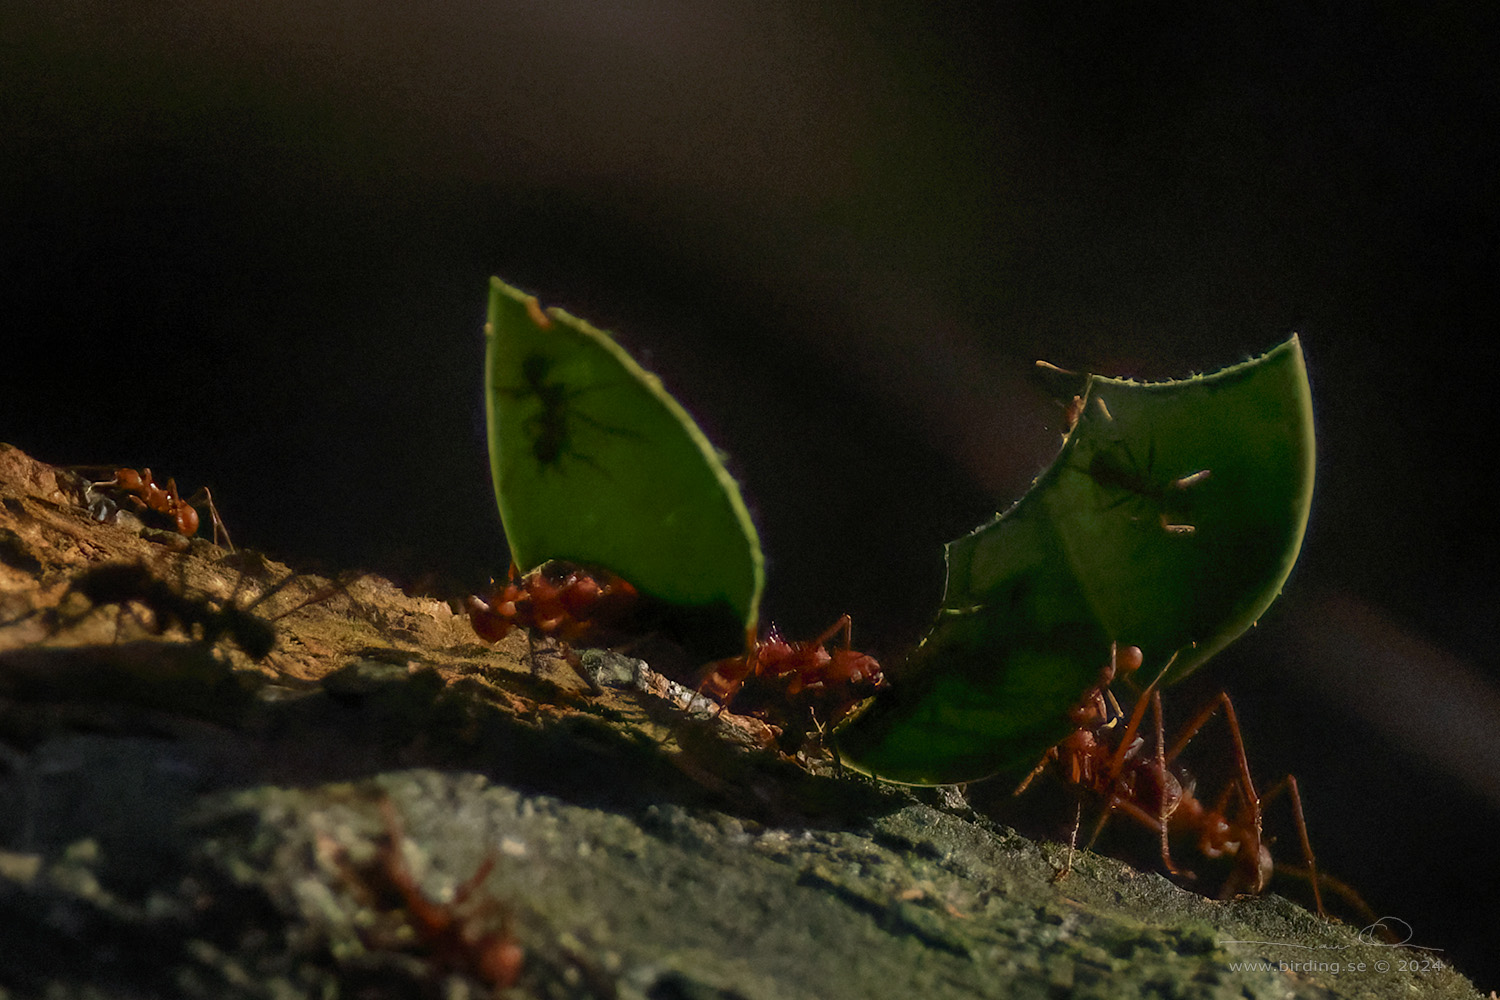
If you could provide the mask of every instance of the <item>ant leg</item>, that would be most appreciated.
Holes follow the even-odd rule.
[[[1135,802],[1116,794],[1113,789],[1120,776],[1114,775],[1104,812],[1096,826],[1090,841],[1091,846],[1101,834],[1110,816],[1117,811],[1124,813],[1146,828],[1158,832],[1162,862],[1169,873],[1188,879],[1196,878],[1193,872],[1178,868],[1172,860],[1168,840],[1170,816],[1177,804],[1168,802],[1168,775],[1164,750],[1163,725],[1159,691],[1151,691],[1151,701],[1156,729],[1156,746],[1154,756],[1159,798],[1156,815],[1152,815]],[[1145,703],[1144,696],[1137,705]],[[1133,712],[1133,718],[1140,714]]]
[[[1236,751],[1236,761],[1240,780],[1246,790],[1254,791],[1236,714],[1228,694],[1222,691],[1211,700],[1181,732],[1166,755],[1166,759],[1169,763],[1177,758],[1189,742],[1220,708],[1224,710],[1226,722]]]
[[[1227,693],[1221,691],[1179,736],[1167,758],[1171,761],[1221,707],[1234,751],[1235,765],[1238,773],[1231,787],[1237,789],[1247,817],[1234,823],[1240,834],[1236,857],[1236,870],[1224,888],[1226,894],[1242,882],[1248,891],[1255,893],[1262,891],[1271,874],[1270,859],[1262,838],[1263,822],[1263,800],[1256,791],[1235,709]],[[1222,817],[1231,788],[1226,786],[1215,811]]]
[[[1172,481],[1170,485],[1174,488],[1181,490],[1185,490],[1210,477],[1212,471],[1208,469],[1204,469],[1179,478]]]
[[[1076,802],[1075,821],[1071,831],[1067,855],[1063,868],[1054,872],[1053,883],[1059,882],[1070,875],[1075,856],[1078,834],[1081,826],[1082,810],[1082,798]],[[1100,821],[1099,828],[1095,830],[1094,838],[1096,838],[1109,814],[1107,809]]]
[[[462,884],[456,887],[454,891],[452,906],[460,906],[481,886],[492,872],[496,863],[496,856],[492,851],[485,857],[472,875]]]
[[[811,648],[822,646],[842,630],[843,636],[843,649],[847,650],[851,648],[852,638],[852,623],[851,618],[848,614],[844,614],[831,626],[807,645]]]
[[[1178,656],[1175,651],[1155,677],[1138,698],[1120,742],[1111,758],[1108,774],[1112,784],[1118,780],[1128,751],[1143,718],[1149,696],[1153,693]],[[1112,658],[1118,654],[1112,644]],[[1171,759],[1173,755],[1168,755],[1167,760]]]
[[[368,621],[370,617],[365,614],[361,605],[348,592],[348,588],[369,574],[355,571],[353,575],[341,574],[345,579],[331,581],[327,586],[320,588],[307,597],[288,608],[275,614],[268,620],[277,621],[305,608],[318,604],[342,593],[348,598],[349,604]],[[253,608],[286,586],[296,577],[294,573],[280,581],[266,592],[247,608]]]
[[[1309,876],[1317,912],[1321,916],[1326,916],[1321,897],[1316,862],[1307,831],[1298,785],[1294,775],[1288,774],[1261,797],[1260,806],[1264,809],[1265,805],[1283,790],[1288,790],[1292,805],[1293,814]]]
[[[1374,930],[1389,944],[1398,945],[1406,943],[1406,939],[1400,936],[1379,917],[1358,892],[1351,886],[1339,879],[1324,872],[1315,873],[1301,867],[1283,864],[1277,867],[1285,874],[1306,880],[1315,885],[1320,883],[1342,899],[1358,916],[1365,926],[1365,931]],[[1333,921],[1338,918],[1327,917]]]
[[[1050,754],[1044,756],[1042,759],[1032,770],[1016,787],[1011,794],[1014,796],[1019,796],[1027,789],[1033,780],[1045,770],[1048,765],[1053,762],[1053,758]]]
[[[219,546],[221,534],[223,539],[222,545],[232,554],[236,551],[226,527],[221,518],[214,503],[211,492],[208,487],[203,487],[181,503],[194,507],[202,505],[208,510],[213,531],[213,543]]]
[[[1192,879],[1197,877],[1191,872],[1177,869],[1172,860],[1169,845],[1169,820],[1180,801],[1170,803],[1169,809],[1167,758],[1164,752],[1164,723],[1159,690],[1152,693],[1153,713],[1156,731],[1155,764],[1160,796],[1157,821],[1159,829],[1161,854],[1163,862],[1168,872]]]

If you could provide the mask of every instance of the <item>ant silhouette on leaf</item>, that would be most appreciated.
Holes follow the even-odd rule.
[[[1101,487],[1121,495],[1104,506],[1106,511],[1129,504],[1139,509],[1153,511],[1162,530],[1170,535],[1184,536],[1196,533],[1196,525],[1186,522],[1175,512],[1192,488],[1210,478],[1211,470],[1205,468],[1165,480],[1156,471],[1157,460],[1155,440],[1149,442],[1144,462],[1140,461],[1125,440],[1120,439],[1094,453],[1085,467],[1079,469]],[[1086,396],[1074,391],[1081,378],[1078,374],[1043,361],[1037,361],[1033,374],[1058,400],[1063,409],[1063,437],[1070,436],[1084,416]],[[1114,418],[1103,396],[1091,397],[1098,419],[1113,424]]]
[[[1149,446],[1144,464],[1138,462],[1127,444],[1119,441],[1118,449],[1124,455],[1123,462],[1114,449],[1100,450],[1094,454],[1087,468],[1087,474],[1102,487],[1121,492],[1121,496],[1105,506],[1106,510],[1129,504],[1154,510],[1162,530],[1171,535],[1192,535],[1197,526],[1181,521],[1181,515],[1172,511],[1187,491],[1211,477],[1211,470],[1203,469],[1161,482],[1154,472],[1156,457],[1154,441]],[[1103,409],[1103,400],[1099,398],[1098,402]]]
[[[557,360],[542,353],[529,353],[522,360],[520,369],[523,385],[499,388],[498,392],[517,401],[534,400],[538,408],[520,421],[520,428],[529,440],[533,457],[543,470],[559,468],[564,457],[587,464],[602,474],[608,474],[589,454],[575,447],[575,436],[579,425],[603,433],[635,438],[639,436],[634,431],[602,422],[579,409],[574,403],[581,396],[607,386],[591,384],[572,389],[567,382],[551,378]],[[542,329],[550,328],[553,322],[532,299],[526,304],[531,318]]]

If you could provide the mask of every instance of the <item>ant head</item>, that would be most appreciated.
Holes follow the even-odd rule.
[[[470,618],[471,625],[478,636],[485,641],[492,643],[502,641],[512,628],[516,610],[513,602],[496,604],[492,606],[476,596],[470,596],[466,599],[465,606]]]
[[[1113,670],[1128,676],[1143,666],[1144,658],[1142,650],[1137,646],[1132,645],[1121,649],[1116,645],[1112,644],[1111,657],[1111,665]]]
[[[590,576],[581,572],[570,575],[561,593],[563,603],[574,617],[582,615],[598,600],[602,592],[600,585]]]
[[[1262,893],[1270,880],[1273,873],[1274,866],[1270,851],[1265,843],[1256,838],[1253,842],[1254,852],[1244,849],[1252,846],[1252,842],[1247,840],[1236,858],[1238,870],[1234,879],[1246,885],[1250,893],[1257,894]]]
[[[826,673],[831,681],[844,681],[854,685],[862,683],[878,686],[883,680],[883,675],[878,661],[872,656],[852,650],[837,650],[832,654],[831,663]]]
[[[115,485],[128,492],[142,491],[145,483],[151,481],[150,469],[144,470],[144,474],[133,469],[117,469],[114,475]]]

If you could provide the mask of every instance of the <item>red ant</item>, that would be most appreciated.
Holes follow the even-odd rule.
[[[465,601],[473,629],[485,642],[500,642],[515,626],[535,630],[569,645],[606,629],[617,628],[626,621],[638,602],[638,593],[630,583],[602,569],[588,569],[562,561],[551,561],[520,578],[516,565],[511,565],[506,585],[492,589],[485,597],[471,596]]]
[[[496,861],[495,853],[489,853],[469,879],[455,889],[451,904],[435,903],[425,895],[408,866],[403,853],[404,831],[397,809],[387,797],[382,799],[380,805],[386,829],[386,843],[379,849],[376,870],[379,885],[371,885],[369,879],[359,878],[357,885],[378,892],[393,892],[405,911],[406,919],[430,959],[442,969],[467,973],[500,991],[518,983],[524,963],[524,951],[511,933],[509,913],[502,911],[498,929],[486,930],[475,925],[496,906],[482,899],[477,906],[466,906],[492,872]],[[346,868],[346,874],[353,882],[356,876]]]
[[[163,518],[179,533],[186,537],[193,537],[197,532],[201,521],[196,507],[203,504],[209,512],[214,533],[214,543],[218,544],[222,533],[224,545],[230,552],[235,551],[228,532],[219,516],[208,487],[204,487],[185,500],[180,494],[173,478],[169,478],[164,487],[155,482],[152,471],[148,468],[138,470],[123,468],[114,471],[112,480],[92,483],[95,489],[117,489],[126,496],[139,513],[149,512]]]
[[[1261,829],[1265,804],[1284,791],[1288,792],[1317,912],[1325,916],[1319,884],[1325,881],[1362,910],[1369,910],[1350,888],[1317,872],[1295,776],[1288,775],[1262,795],[1255,789],[1234,707],[1228,695],[1222,692],[1185,727],[1169,749],[1165,749],[1159,683],[1166,667],[1139,697],[1117,740],[1109,737],[1124,715],[1108,688],[1117,671],[1130,674],[1144,662],[1138,646],[1112,650],[1110,662],[1101,670],[1099,682],[1087,691],[1069,716],[1077,728],[1051,750],[1014,792],[1019,795],[1042,770],[1054,765],[1067,783],[1100,795],[1106,803],[1089,843],[1097,839],[1111,815],[1120,812],[1159,836],[1162,861],[1170,874],[1195,878],[1172,863],[1168,834],[1195,834],[1199,852],[1210,858],[1230,857],[1235,865],[1220,897],[1240,892],[1262,893],[1272,874],[1273,862]],[[1234,750],[1236,774],[1211,807],[1195,796],[1195,780],[1174,762],[1193,736],[1222,708]],[[1145,742],[1138,734],[1147,704],[1151,706],[1156,729],[1154,753],[1141,753]],[[1230,809],[1231,796],[1238,804]]]
[[[765,640],[757,641],[742,655],[717,661],[709,665],[697,690],[714,695],[726,708],[749,680],[762,679],[778,683],[787,699],[809,694],[818,702],[828,723],[835,723],[883,683],[883,675],[879,664],[873,656],[851,649],[851,618],[846,614],[811,641],[788,642],[772,626]],[[824,645],[842,632],[842,647],[829,652]]]

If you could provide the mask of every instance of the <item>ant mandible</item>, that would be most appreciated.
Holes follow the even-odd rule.
[[[756,641],[744,654],[714,662],[706,668],[698,690],[713,695],[726,708],[750,679],[762,679],[777,684],[787,700],[808,695],[822,708],[826,723],[834,724],[878,688],[884,680],[880,665],[874,657],[851,648],[851,618],[846,613],[814,640],[787,642],[773,625],[764,640]],[[824,646],[841,632],[842,645],[830,652]]]
[[[189,497],[184,499],[179,492],[174,479],[169,478],[164,487],[157,484],[150,468],[135,469],[121,468],[115,470],[111,480],[92,483],[93,487],[99,489],[116,489],[125,494],[139,513],[150,512],[165,518],[177,532],[186,537],[195,536],[201,522],[196,507],[203,504],[209,512],[214,534],[214,543],[218,544],[222,533],[224,545],[230,552],[235,552],[229,534],[216,509],[210,490],[205,486]]]
[[[1139,669],[1144,660],[1138,646],[1111,649],[1111,660],[1069,716],[1076,729],[1052,749],[1014,791],[1019,795],[1042,770],[1055,766],[1066,783],[1104,798],[1104,808],[1089,843],[1095,842],[1112,814],[1122,813],[1159,836],[1162,861],[1169,873],[1191,879],[1196,876],[1175,866],[1169,848],[1169,834],[1194,835],[1199,852],[1210,858],[1229,857],[1234,870],[1220,892],[1223,898],[1239,892],[1258,894],[1264,890],[1273,872],[1273,861],[1261,828],[1265,804],[1283,792],[1288,793],[1317,912],[1325,916],[1319,882],[1325,880],[1362,910],[1368,910],[1353,890],[1319,875],[1307,832],[1297,780],[1289,774],[1262,795],[1256,791],[1232,699],[1223,691],[1184,728],[1168,750],[1165,745],[1159,684],[1172,659],[1140,696],[1117,739],[1110,737],[1124,715],[1108,687],[1118,673],[1130,674]],[[1211,807],[1195,795],[1195,780],[1174,762],[1192,738],[1222,709],[1234,752],[1235,774]],[[1155,723],[1155,752],[1142,753],[1146,741],[1138,735],[1148,703]],[[1238,807],[1229,808],[1232,796]]]

